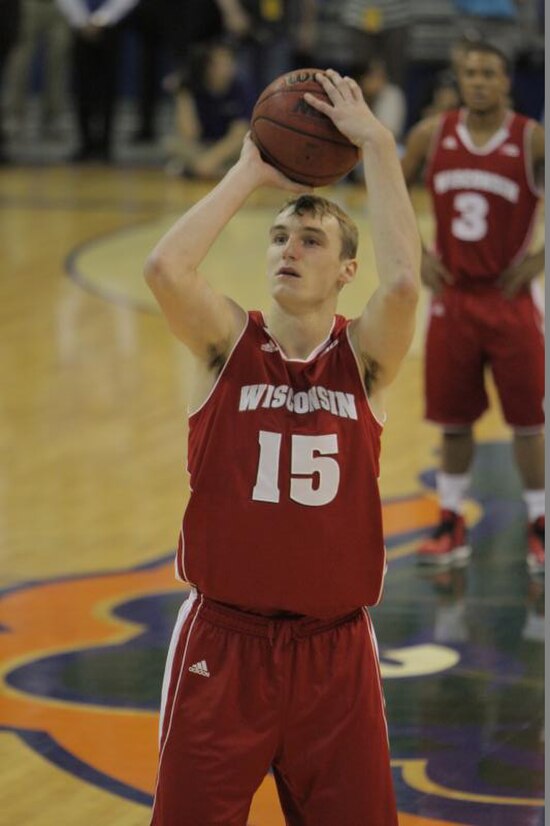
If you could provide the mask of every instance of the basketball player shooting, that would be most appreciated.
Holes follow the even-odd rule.
[[[251,139],[246,137],[240,158],[218,185],[179,219],[155,247],[146,264],[146,278],[173,332],[195,356],[196,374],[190,404],[188,460],[191,494],[184,516],[177,555],[177,572],[193,589],[179,613],[167,659],[161,706],[159,770],[152,819],[154,826],[245,826],[254,793],[272,766],[286,822],[295,826],[395,826],[397,820],[375,637],[367,607],[380,601],[386,564],[378,486],[380,441],[384,416],[384,390],[395,377],[411,342],[419,286],[420,240],[393,138],[369,110],[355,82],[330,70],[316,78],[331,102],[307,94],[307,103],[325,115],[364,153],[372,233],[379,283],[362,312],[349,321],[336,313],[339,292],[356,277],[357,227],[336,204],[307,192],[265,162]],[[269,231],[267,255],[268,312],[248,311],[214,290],[200,274],[200,266],[216,239],[253,191],[264,185],[295,193],[279,210]]]

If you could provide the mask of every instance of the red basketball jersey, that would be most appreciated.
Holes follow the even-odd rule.
[[[436,251],[459,285],[474,279],[495,279],[509,266],[520,261],[525,254],[530,240],[539,196],[533,177],[530,144],[534,122],[513,112],[508,113],[503,125],[483,147],[474,146],[467,128],[465,110],[456,110],[443,116],[439,132],[436,137],[426,172],[426,183],[431,193],[436,219]]]
[[[381,426],[370,409],[360,368],[348,337],[348,321],[336,315],[330,337],[306,360],[288,360],[267,329],[261,313],[253,312],[206,402],[190,416],[188,460],[191,494],[183,519],[177,558],[178,574],[210,598],[260,612],[288,611],[320,618],[335,616],[378,601],[381,595],[385,565],[380,499],[378,485]]]

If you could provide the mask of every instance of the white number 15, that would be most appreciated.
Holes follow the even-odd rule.
[[[291,474],[289,495],[292,500],[298,503],[310,506],[320,506],[331,502],[337,494],[340,480],[340,470],[337,460],[331,457],[338,454],[338,446],[337,433],[317,436],[306,436],[293,434],[291,438]],[[279,478],[280,455],[282,442],[282,433],[259,431],[260,450],[257,477],[252,496],[255,501],[278,503],[280,499]]]

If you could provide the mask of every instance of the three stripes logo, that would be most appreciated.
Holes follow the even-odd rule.
[[[204,677],[210,677],[210,673],[209,673],[207,664],[205,659],[194,664],[189,667],[189,671]]]

